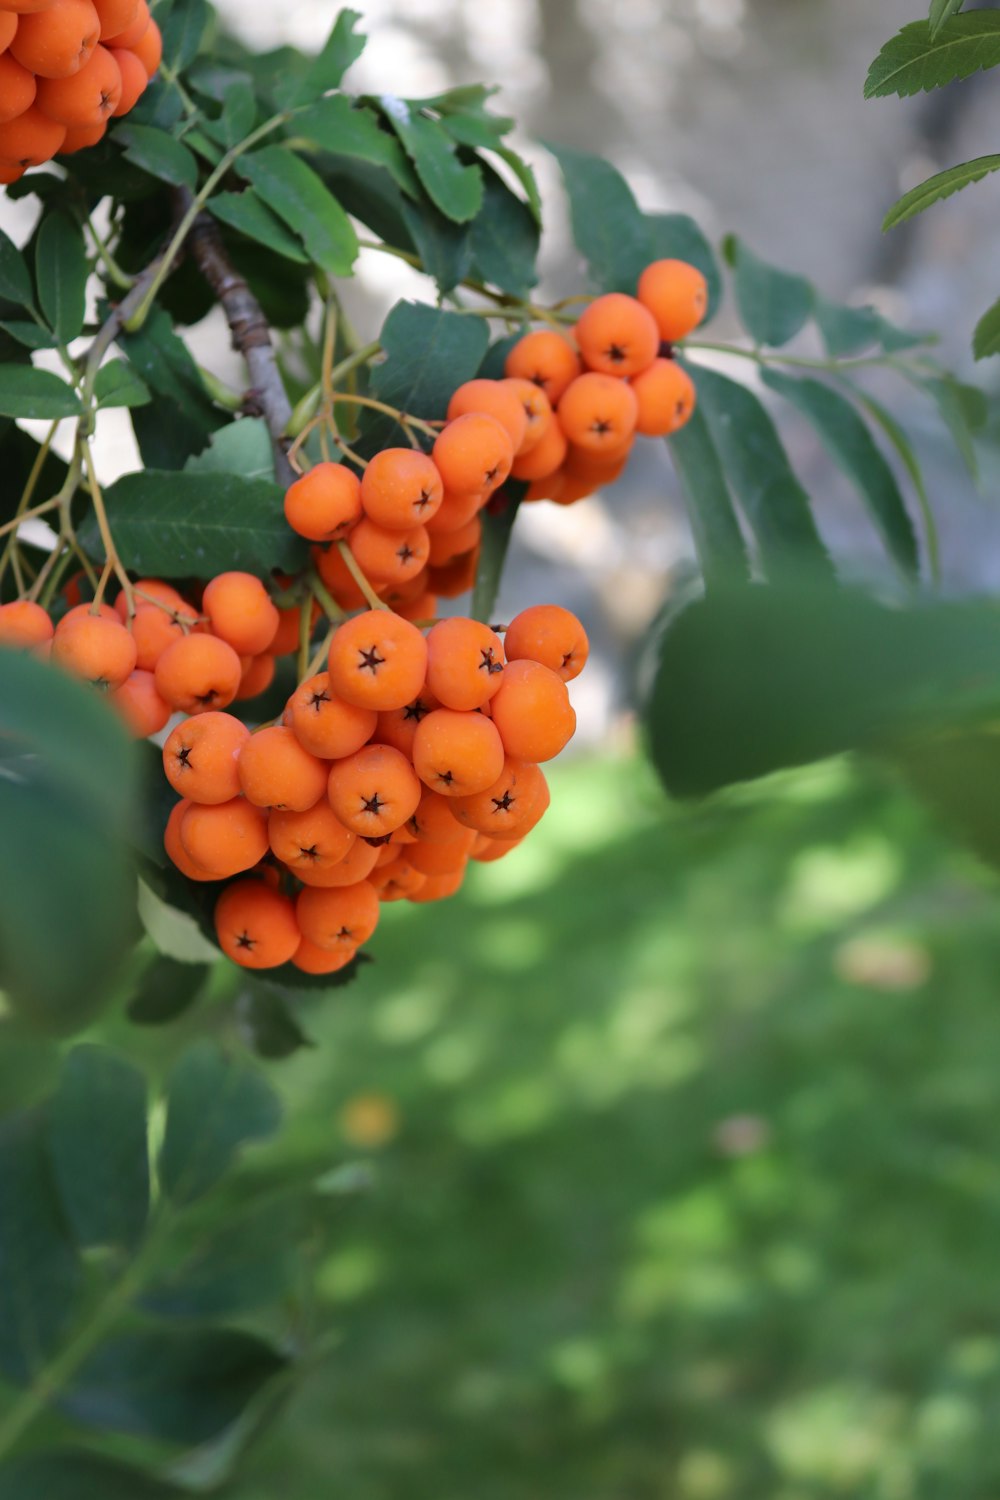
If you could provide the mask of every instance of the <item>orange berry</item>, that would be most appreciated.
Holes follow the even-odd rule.
[[[478,863],[489,863],[504,857],[518,847],[521,841],[519,838],[501,839],[489,837],[481,834],[473,847],[470,858]]]
[[[424,784],[444,796],[455,797],[471,795],[493,784],[502,771],[504,758],[503,743],[496,728],[489,718],[474,712],[465,713],[447,709],[437,709],[422,720],[414,737],[413,752],[414,768]]]
[[[329,951],[342,951],[346,948],[356,949],[368,940],[376,929],[380,914],[378,898],[373,886],[365,880],[353,885],[337,889],[307,888],[300,893],[296,905],[296,915],[302,935],[318,946]]]
[[[341,823],[328,803],[321,801],[306,811],[273,810],[268,818],[268,833],[272,853],[300,878],[303,870],[320,875],[343,862],[356,841],[356,836]]]
[[[501,486],[510,473],[514,455],[514,450],[509,434],[496,418],[483,413],[470,412],[448,423],[434,442],[432,456],[446,490],[465,494],[489,492]]]
[[[0,54],[5,53],[17,29],[18,17],[13,11],[5,10],[0,12]]]
[[[199,714],[227,707],[235,698],[243,674],[239,655],[224,641],[209,634],[191,634],[175,642],[163,652],[156,664],[155,671],[157,687],[162,697],[176,710],[190,714]]]
[[[469,712],[487,703],[500,688],[505,664],[504,647],[499,637],[486,625],[476,620],[454,617],[440,621],[427,635],[428,658],[427,683],[430,690],[446,708]]]
[[[317,547],[312,550],[312,556],[320,576],[325,585],[338,605],[345,610],[351,611],[366,605],[365,597],[352,576],[338,548],[334,546],[327,549]]]
[[[544,775],[536,764],[507,757],[500,778],[483,792],[464,798],[453,799],[455,817],[464,827],[500,839],[521,838],[537,824],[549,804],[549,794]]]
[[[430,539],[428,562],[430,566],[438,567],[447,565],[457,558],[463,556],[478,547],[482,534],[482,522],[477,512],[465,525],[456,529],[434,534]]]
[[[420,722],[434,709],[441,705],[425,686],[411,702],[398,709],[380,712],[377,716],[377,725],[374,736],[377,742],[392,746],[412,760],[413,739]]]
[[[137,647],[137,665],[141,670],[154,671],[162,653],[177,641],[183,639],[186,632],[177,619],[156,605],[138,602],[130,627]]]
[[[48,118],[33,104],[12,120],[0,125],[0,161],[22,168],[42,165],[60,150],[66,134],[66,127]]]
[[[650,311],[634,298],[621,293],[609,293],[595,299],[579,318],[574,331],[583,361],[588,368],[604,374],[621,378],[637,374],[650,366],[658,354],[660,338],[655,318]]]
[[[107,122],[102,122],[97,125],[67,127],[63,142],[58,151],[58,155],[70,155],[97,144],[105,135],[107,128]]]
[[[396,583],[404,583],[416,577],[426,565],[430,549],[430,540],[426,529],[420,524],[404,531],[387,529],[365,516],[355,527],[348,540],[349,547],[363,573],[371,580]]]
[[[100,22],[98,14],[91,0],[54,0],[44,11],[22,15],[10,49],[17,61],[40,78],[64,78],[78,72],[88,60],[100,40]]]
[[[696,389],[690,376],[675,359],[658,358],[650,367],[632,380],[631,385],[638,402],[637,432],[645,436],[656,437],[668,435],[684,426],[694,411],[696,403]]]
[[[567,440],[596,454],[615,451],[623,446],[634,432],[638,413],[638,403],[634,392],[626,382],[598,372],[588,372],[574,380],[561,398],[557,413],[559,424]]]
[[[459,838],[449,844],[437,844],[418,842],[406,848],[403,855],[407,864],[427,876],[432,877],[451,873],[465,868],[476,837],[475,830],[459,828]]]
[[[300,971],[313,975],[332,974],[346,967],[355,957],[356,951],[346,945],[341,951],[333,952],[320,948],[303,937],[291,961]]]
[[[300,631],[302,612],[307,606],[294,605],[287,608],[278,607],[279,622],[278,628],[269,648],[270,653],[278,657],[295,654],[300,646]],[[319,606],[314,603],[311,606],[311,623],[315,624],[321,613]]]
[[[121,89],[118,103],[113,112],[114,117],[122,117],[129,113],[146,90],[149,80],[144,67],[136,55],[126,48],[116,47],[108,49],[118,66],[121,79]]]
[[[240,720],[224,712],[208,712],[186,720],[172,730],[163,747],[162,756],[164,773],[171,786],[189,801],[205,805],[221,804],[238,796],[241,790],[238,772],[239,756],[251,733]]]
[[[103,602],[95,609],[91,602],[83,602],[70,608],[62,617],[58,624],[63,625],[72,620],[96,616],[113,621],[117,621],[119,617],[114,607]]]
[[[37,86],[35,76],[12,57],[6,50],[0,53],[0,123],[5,123],[14,119],[30,107],[36,98]]]
[[[115,688],[121,685],[136,667],[136,646],[131,634],[117,619],[91,613],[84,606],[84,613],[64,617],[55,629],[52,644],[51,659],[73,674],[99,686]]]
[[[220,895],[215,907],[214,919],[217,938],[222,951],[236,964],[249,969],[274,968],[290,961],[300,945],[301,938],[292,901],[261,880],[245,879],[231,883]]]
[[[534,481],[545,479],[556,473],[566,458],[568,443],[558,420],[553,420],[542,434],[538,442],[525,454],[516,459],[512,468],[512,477],[519,480]]]
[[[374,873],[371,882],[382,902],[391,902],[410,898],[425,885],[427,878],[400,856],[393,860],[392,864]]]
[[[49,9],[54,0],[5,0],[3,10],[12,12],[18,16]]]
[[[260,696],[270,687],[274,680],[276,669],[275,656],[268,651],[259,655],[242,658],[242,672],[240,685],[234,701],[247,701]]]
[[[136,669],[110,695],[110,701],[122,716],[128,728],[135,738],[144,739],[160,732],[166,725],[171,715],[171,710],[158,693],[152,671]]]
[[[304,749],[291,729],[283,725],[274,725],[254,732],[242,746],[238,761],[239,781],[245,796],[257,807],[303,811],[314,806],[325,793],[328,769],[325,763]]]
[[[18,600],[0,606],[0,646],[27,649],[46,645],[52,640],[54,627],[51,618],[41,605],[27,600]]]
[[[151,18],[141,37],[130,48],[143,66],[150,80],[159,68],[162,58],[163,45],[161,32],[155,19]]]
[[[19,181],[24,176],[25,168],[17,164],[0,160],[0,185],[11,185]]]
[[[446,844],[460,842],[464,831],[454,815],[453,805],[458,799],[445,797],[425,786],[419,804],[406,826],[420,841],[433,844]]]
[[[576,726],[576,716],[570,702],[565,683],[554,671],[534,661],[522,659],[508,663],[499,691],[491,701],[493,725],[500,735],[507,756],[535,763],[547,761],[557,755],[572,737]]]
[[[216,575],[203,590],[202,611],[207,615],[211,631],[242,655],[258,655],[268,649],[277,631],[279,620],[278,612],[261,581],[253,575],[244,572],[234,571]]]
[[[445,899],[457,893],[465,877],[466,865],[450,873],[427,877],[422,885],[408,896],[411,901],[421,904]]]
[[[237,797],[223,803],[209,805],[190,803],[179,823],[180,841],[187,855],[212,878],[223,879],[250,869],[260,861],[268,851],[267,824],[264,814],[243,797]]]
[[[365,470],[360,486],[361,500],[366,516],[382,528],[407,531],[415,526],[423,526],[439,509],[444,491],[441,475],[431,458],[413,448],[389,448],[376,453]]]
[[[461,416],[472,413],[485,413],[498,421],[508,434],[515,454],[521,450],[527,433],[528,418],[518,394],[509,388],[507,382],[481,378],[465,382],[454,391],[447,407],[447,419],[450,423]]]
[[[476,548],[441,566],[429,566],[427,570],[427,583],[432,590],[446,598],[454,598],[470,590],[475,583],[480,549]]]
[[[380,838],[400,828],[412,815],[420,802],[421,784],[406,756],[391,746],[377,744],[367,746],[351,756],[336,762],[329,771],[328,792],[330,804],[340,821],[355,833],[364,838]]]
[[[162,580],[154,578],[141,578],[132,585],[136,609],[149,605],[152,600],[166,606],[176,621],[184,621],[192,626],[197,620],[197,610],[187,602],[179,592],[171,585]],[[118,593],[114,603],[114,609],[123,623],[127,623],[127,601],[124,589]]]
[[[284,513],[289,525],[300,535],[314,541],[334,541],[345,537],[362,515],[361,484],[355,472],[341,463],[323,462],[295,481],[285,493]]]
[[[284,721],[294,732],[300,744],[313,755],[325,759],[336,759],[352,755],[369,741],[375,731],[378,717],[375,711],[345,702],[337,697],[331,689],[328,673],[323,672],[303,682],[292,696],[287,706]]]
[[[78,72],[66,78],[41,78],[37,88],[37,104],[44,114],[66,126],[92,126],[107,120],[116,110],[121,97],[122,83],[120,70],[111,50],[98,45]]]
[[[135,17],[125,28],[115,34],[102,34],[101,39],[104,44],[114,48],[133,49],[145,34],[150,24],[150,15],[147,0],[138,0]]]
[[[527,334],[510,350],[505,361],[505,374],[509,377],[525,379],[542,389],[554,408],[570,383],[580,372],[580,362],[577,352],[564,336],[552,330],[539,330]]]
[[[452,532],[464,527],[476,517],[488,498],[485,494],[481,492],[464,495],[455,494],[449,491],[445,493],[441,506],[426,527],[432,539],[440,534]]]
[[[500,383],[516,397],[525,416],[525,435],[516,451],[516,456],[521,456],[533,450],[554,421],[553,408],[544,390],[533,382],[517,377],[508,377]]]
[[[100,36],[102,41],[120,34],[135,23],[140,13],[138,0],[92,0],[100,20]]]
[[[181,799],[171,811],[165,828],[163,841],[165,850],[172,863],[187,878],[202,882],[215,881],[218,877],[204,869],[189,855],[180,839],[180,825],[188,810],[193,805],[186,799]]]
[[[404,707],[419,695],[426,677],[427,647],[424,637],[414,625],[385,610],[370,610],[345,622],[335,632],[328,656],[329,681],[335,693],[349,703],[381,711]]]
[[[438,612],[438,603],[437,596],[432,592],[425,590],[412,599],[393,605],[394,611],[409,622],[428,621],[434,619]]]
[[[353,885],[367,878],[376,867],[380,850],[379,845],[353,836],[354,842],[340,861],[328,864],[324,862],[308,863],[300,861],[295,864],[294,872],[299,880],[309,886],[328,889]],[[326,803],[321,803],[313,812],[325,807],[333,818],[337,817]]]
[[[567,682],[576,678],[586,663],[589,653],[589,642],[582,624],[571,612],[556,604],[532,606],[520,612],[510,623],[504,637],[504,648],[508,661],[527,659],[543,664]]]
[[[644,269],[639,279],[637,292],[639,301],[653,314],[662,340],[672,343],[685,337],[701,324],[706,314],[708,306],[708,290],[705,278],[701,272],[686,262],[673,259],[664,259],[652,263]]]

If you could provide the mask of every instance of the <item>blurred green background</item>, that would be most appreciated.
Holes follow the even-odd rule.
[[[353,1163],[371,1168],[371,1187],[341,1200],[339,1224],[316,1269],[321,1323],[333,1331],[333,1350],[257,1449],[241,1498],[305,1500],[335,1492],[359,1500],[533,1500],[540,1495],[585,1500],[818,1500],[835,1495],[890,1500],[986,1500],[1000,1494],[1000,1317],[997,1300],[1000,1164],[996,1074],[1000,1052],[1000,913],[995,882],[893,781],[844,761],[764,782],[701,807],[669,809],[642,760],[603,757],[554,769],[552,810],[528,843],[504,862],[476,869],[458,899],[432,907],[391,909],[372,947],[377,959],[351,988],[303,1012],[317,1048],[268,1067],[291,1106],[283,1140],[251,1175]]]

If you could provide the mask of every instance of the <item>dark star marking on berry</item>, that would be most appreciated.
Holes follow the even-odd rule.
[[[624,362],[627,356],[626,351],[622,346],[612,343],[606,353],[608,358],[614,363],[619,363]]]
[[[436,773],[437,779],[448,785],[452,785],[454,778],[453,773],[449,770],[443,773]]]
[[[372,836],[374,837],[363,836],[363,841],[370,846],[377,848],[384,846],[390,843],[393,835],[390,833],[380,836]]]
[[[180,751],[178,757],[179,764],[186,769],[191,767],[190,757],[191,751],[190,747],[185,746]]]
[[[425,488],[422,489],[414,502],[414,507],[420,514],[431,502],[433,497],[430,491]]]
[[[426,715],[430,712],[430,708],[419,699],[406,706],[403,711],[404,721],[414,720],[419,724]]]
[[[377,645],[365,650],[359,650],[360,661],[359,670],[370,670],[374,676],[379,668],[387,660],[379,655]]]
[[[346,926],[342,926],[334,935],[336,939],[350,939],[352,935],[351,929],[347,928]]]
[[[509,790],[506,790],[501,798],[492,798],[495,812],[505,812],[510,810],[516,800],[511,794]]]
[[[300,846],[300,857],[314,861],[319,859],[319,852],[318,848],[315,844],[309,847]]]
[[[397,549],[396,555],[402,564],[406,565],[416,554],[409,544],[404,542],[399,549]]]
[[[319,714],[321,705],[331,700],[325,689],[318,692],[313,692],[310,698],[307,706],[313,708]]]
[[[385,800],[380,798],[377,790],[371,798],[362,798],[362,806],[364,811],[373,815],[378,816],[384,806],[387,805]]]
[[[256,940],[252,939],[245,929],[244,932],[238,936],[237,941],[238,948],[248,950],[252,950],[255,945]]]
[[[607,434],[613,430],[613,425],[609,420],[597,418],[591,426],[592,431],[600,435]]]
[[[503,664],[496,657],[492,648],[481,649],[481,661],[479,665],[479,670],[484,670],[489,675],[494,675],[503,671]]]

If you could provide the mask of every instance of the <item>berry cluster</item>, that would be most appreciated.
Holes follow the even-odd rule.
[[[161,32],[149,12],[147,0],[4,0],[0,7],[0,184],[14,184],[29,167],[40,165],[58,154],[68,155],[99,142],[110,118],[125,115],[133,108],[161,63]]]

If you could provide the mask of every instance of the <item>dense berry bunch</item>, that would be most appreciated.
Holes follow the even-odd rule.
[[[103,135],[110,119],[130,112],[161,63],[162,42],[159,28],[150,15],[147,0],[5,0],[0,6],[0,184],[16,183],[26,169],[95,144]]]

